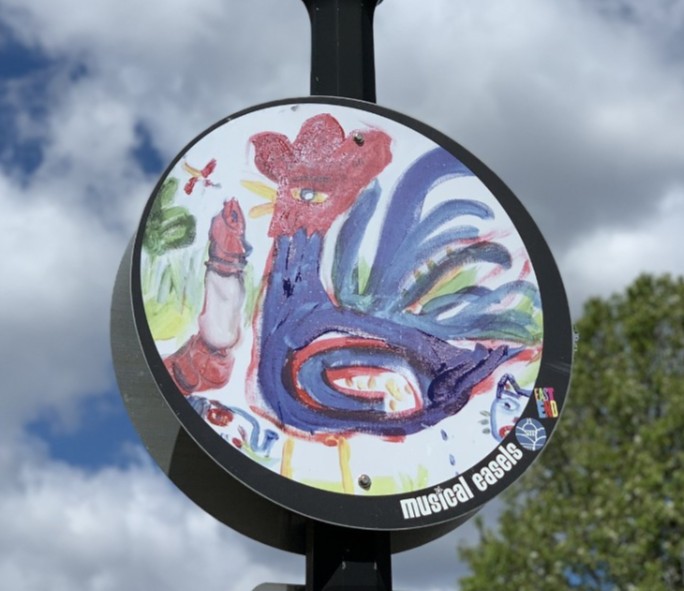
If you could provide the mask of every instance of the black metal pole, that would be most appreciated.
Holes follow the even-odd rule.
[[[354,530],[316,522],[308,524],[307,539],[306,570],[306,582],[305,591],[392,591],[390,532]]]
[[[373,32],[373,19],[375,8],[383,0],[303,0],[310,17],[312,34],[311,67],[311,94],[348,97],[372,102],[376,101]]]

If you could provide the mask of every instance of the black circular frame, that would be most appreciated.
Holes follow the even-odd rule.
[[[288,510],[306,518],[351,528],[397,531],[437,526],[454,521],[462,522],[515,481],[537,457],[538,453],[524,450],[521,458],[496,482],[483,491],[475,490],[472,500],[452,506],[445,505],[442,491],[456,487],[465,478],[469,483],[473,474],[500,456],[507,443],[515,442],[515,429],[485,459],[465,472],[434,487],[408,493],[378,496],[361,496],[325,491],[293,481],[261,466],[225,442],[190,405],[171,379],[158,352],[148,326],[143,305],[140,278],[140,259],[144,229],[155,197],[163,182],[176,164],[190,148],[216,129],[248,114],[278,106],[309,103],[342,106],[374,113],[397,122],[425,136],[460,160],[489,190],[507,213],[525,245],[537,278],[542,305],[544,342],[539,372],[535,386],[553,388],[558,410],[562,409],[570,380],[573,346],[573,332],[566,295],[558,269],[543,236],[519,200],[493,172],[463,147],[443,134],[418,121],[374,104],[344,98],[316,96],[276,101],[243,110],[216,123],[188,144],[164,172],[145,208],[134,243],[130,277],[134,320],[144,356],[160,392],[185,430],[201,449],[224,470],[254,493]],[[407,519],[401,500],[440,498],[441,510],[412,515]],[[529,417],[541,422],[550,436],[558,420],[540,418],[530,412],[534,405],[529,401],[520,420]],[[244,506],[235,511],[250,510]]]

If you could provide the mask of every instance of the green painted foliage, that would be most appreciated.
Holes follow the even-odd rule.
[[[143,246],[151,256],[159,256],[170,250],[186,247],[194,242],[196,233],[196,220],[185,207],[172,205],[178,186],[178,180],[174,178],[168,178],[163,184],[154,200],[147,220],[143,242]]]
[[[684,590],[684,279],[642,276],[621,295],[589,301],[577,326],[580,339],[575,359],[570,395],[558,427],[542,458],[504,497],[504,508],[498,528],[492,532],[479,523],[480,540],[478,546],[460,548],[461,557],[469,564],[472,574],[460,582],[462,591],[556,591],[564,589],[651,591]]]

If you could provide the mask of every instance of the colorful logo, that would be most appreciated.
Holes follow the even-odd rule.
[[[526,418],[517,423],[515,431],[517,440],[524,449],[531,451],[540,451],[547,441],[547,435],[546,430],[540,422],[531,418]]]
[[[558,407],[554,397],[554,388],[534,388],[534,395],[537,405],[539,418],[557,418],[559,414]]]

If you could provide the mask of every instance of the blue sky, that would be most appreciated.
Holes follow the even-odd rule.
[[[197,0],[193,2],[113,0],[0,0],[0,350],[4,377],[0,415],[0,587],[13,590],[207,589],[251,589],[263,581],[302,581],[304,560],[245,539],[210,519],[174,489],[147,458],[120,402],[109,353],[109,307],[116,268],[161,170],[187,142],[220,118],[256,103],[309,94],[309,33],[307,15],[299,0]],[[619,291],[642,271],[684,273],[680,236],[684,221],[684,0],[585,0],[521,0],[513,4],[432,0],[418,8],[415,0],[387,0],[375,16],[378,103],[431,124],[467,147],[507,182],[538,222],[558,261],[575,315],[587,297]],[[397,588],[454,589],[463,567],[457,560],[456,545],[473,539],[473,527],[466,525],[441,540],[393,559]]]

